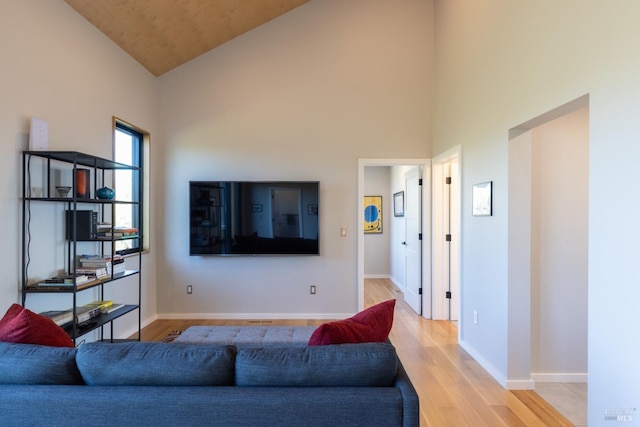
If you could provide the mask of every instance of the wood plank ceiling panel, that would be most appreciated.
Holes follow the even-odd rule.
[[[154,75],[159,76],[192,59],[305,3],[310,0],[64,0],[74,9]]]

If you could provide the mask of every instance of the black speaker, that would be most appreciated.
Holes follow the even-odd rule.
[[[75,240],[89,240],[97,238],[97,212],[90,210],[76,210],[75,227],[76,233]],[[69,241],[73,239],[73,211],[67,210],[66,212],[66,237]]]

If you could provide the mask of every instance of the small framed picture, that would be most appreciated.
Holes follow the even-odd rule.
[[[480,183],[473,185],[472,198],[472,216],[492,216],[492,181],[488,181],[486,182]]]
[[[394,193],[393,197],[394,205],[394,216],[397,217],[403,217],[404,215],[404,191],[399,191],[401,192]]]
[[[261,204],[252,204],[252,212],[262,212],[263,210],[263,205]]]
[[[308,207],[308,214],[311,215],[318,215],[318,205],[316,204],[310,204],[306,207]]]

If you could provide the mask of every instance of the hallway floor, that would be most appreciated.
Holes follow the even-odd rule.
[[[587,426],[587,383],[536,383],[535,390],[539,395],[574,424],[578,427]]]

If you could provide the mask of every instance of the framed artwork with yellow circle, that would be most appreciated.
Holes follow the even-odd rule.
[[[364,234],[377,234],[382,233],[382,196],[364,196]]]

